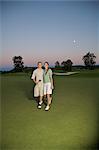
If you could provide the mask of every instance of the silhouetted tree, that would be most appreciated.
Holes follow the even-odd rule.
[[[67,67],[66,66],[66,61],[62,61],[64,62],[61,62],[61,66],[62,66],[65,71]]]
[[[88,52],[87,54],[83,56],[82,60],[83,60],[86,67],[86,68],[90,69],[94,69],[96,63],[95,58],[96,60],[96,55],[95,57],[94,53],[92,53]]]
[[[60,65],[59,61],[56,61],[55,64],[55,68],[59,68],[60,66]]]
[[[18,71],[22,71],[24,67],[23,63],[24,64],[25,63],[21,60],[24,59],[20,56],[15,56],[12,58],[14,65],[14,70],[20,72]]]
[[[69,59],[67,61],[63,61],[61,64],[65,71],[71,71],[72,70],[72,66],[73,62]]]
[[[73,63],[69,58],[66,62],[67,67],[67,71],[72,71],[72,65]]]

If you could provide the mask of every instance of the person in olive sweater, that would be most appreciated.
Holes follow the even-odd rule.
[[[45,62],[44,65],[45,69],[44,70],[43,78],[44,86],[44,96],[47,97],[47,107],[46,105],[45,109],[47,112],[50,108],[50,106],[52,99],[51,94],[52,96],[52,91],[54,87],[53,86],[53,82],[52,71],[49,67],[49,63],[47,62]]]

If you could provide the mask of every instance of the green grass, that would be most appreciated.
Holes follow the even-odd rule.
[[[97,150],[95,147],[97,142],[98,112],[98,104],[99,96],[98,92],[99,86],[99,71],[93,73],[93,75],[89,72],[82,72],[78,74],[70,76],[54,76],[55,87],[53,95],[53,102],[50,111],[46,112],[44,110],[45,105],[41,110],[37,110],[37,102],[33,101],[32,94],[33,83],[32,82],[29,75],[25,74],[11,74],[7,75],[7,74],[1,76],[2,86],[1,90],[2,106],[2,142],[1,144],[2,150]]]

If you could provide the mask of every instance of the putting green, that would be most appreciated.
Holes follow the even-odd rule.
[[[30,78],[27,74],[11,74],[7,75],[1,75],[2,87],[1,89],[2,97],[2,143],[1,141],[2,150],[91,150],[96,149],[97,136],[98,120],[98,104],[99,96],[98,92],[99,86],[99,77],[88,77],[88,75],[83,77],[83,74],[76,74],[73,76],[54,76],[55,87],[53,95],[53,102],[50,111],[46,112],[44,110],[44,104],[41,110],[37,110],[37,104],[32,97],[32,92],[33,84]]]

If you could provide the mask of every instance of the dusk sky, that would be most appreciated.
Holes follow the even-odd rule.
[[[57,61],[62,62],[63,60],[72,59],[73,63],[78,65],[83,64],[82,57],[89,51],[94,53],[97,57],[97,64],[99,64],[99,1],[69,1],[71,2],[65,1],[4,1],[0,3],[0,12],[1,10],[0,17],[0,37],[2,44],[0,48],[0,60],[1,68],[13,67],[12,57],[15,56],[19,56],[19,55],[23,57],[24,65],[27,66],[31,66],[35,65],[39,61],[43,61],[41,62],[48,61],[52,65]]]

